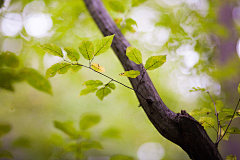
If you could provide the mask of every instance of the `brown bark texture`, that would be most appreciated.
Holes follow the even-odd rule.
[[[175,113],[168,108],[164,103],[160,97],[147,73],[146,73],[143,78],[140,85],[139,82],[142,77],[140,76],[134,79],[130,78],[129,79],[134,89],[141,93],[145,97],[143,98],[139,93],[135,92],[140,104],[151,122],[162,136],[181,147],[185,152],[189,155],[190,159],[197,160],[223,160],[215,144],[211,140],[202,126],[192,117],[187,113],[185,111],[181,111],[181,113]],[[88,10],[104,36],[112,35],[115,34],[112,45],[112,48],[119,59],[125,71],[134,70],[138,70],[141,72],[142,68],[142,64],[138,65],[128,59],[126,55],[126,48],[131,45],[125,38],[112,19],[107,12],[102,3],[101,0],[84,0],[85,3]]]

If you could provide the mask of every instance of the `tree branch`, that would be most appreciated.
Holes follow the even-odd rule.
[[[149,101],[146,101],[143,97],[136,93],[136,95],[143,109],[152,123],[161,135],[178,145],[188,154],[191,159],[198,160],[223,160],[217,148],[211,140],[202,126],[192,117],[184,110],[177,114],[170,110],[164,103],[158,94],[152,82],[147,73],[146,72],[142,80],[138,77],[134,79],[130,78],[129,79],[134,89],[138,90]],[[133,70],[137,70],[141,71],[142,65],[138,65],[129,60],[126,55],[126,48],[130,45],[109,15],[100,0],[84,0],[87,7],[94,20],[105,37],[106,36],[115,34],[114,41],[113,39],[112,47],[115,53],[116,54],[125,70],[126,71]],[[143,82],[138,86],[140,80]]]

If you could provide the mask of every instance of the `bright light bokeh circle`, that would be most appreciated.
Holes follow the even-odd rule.
[[[41,38],[46,36],[48,35],[48,31],[52,28],[53,24],[53,22],[50,15],[49,14],[45,14],[40,12],[41,13],[37,13],[29,14],[25,19],[24,26],[26,31],[29,35],[37,38]]]
[[[4,14],[1,24],[1,32],[6,36],[11,36],[9,37],[15,36],[22,30],[23,26],[23,19],[21,15],[22,14],[16,13],[8,13]]]
[[[144,143],[144,144],[140,146],[137,152],[137,155],[140,160],[160,160],[164,157],[165,153],[165,151],[161,144],[160,143],[152,142],[147,142],[149,143]]]

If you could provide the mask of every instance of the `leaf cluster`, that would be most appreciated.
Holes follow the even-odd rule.
[[[7,52],[2,52],[0,55],[0,88],[5,89],[10,91],[14,91],[14,87],[13,84],[17,82],[25,81],[30,85],[36,89],[47,93],[52,94],[51,86],[48,80],[43,76],[36,70],[32,68],[20,67],[20,58],[12,52],[6,51]]]

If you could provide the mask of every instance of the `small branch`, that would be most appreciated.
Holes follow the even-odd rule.
[[[75,64],[71,62],[70,62],[63,58],[64,61],[72,65],[76,65],[84,67],[89,69],[93,71],[106,77],[111,80],[110,81],[108,84],[112,81],[113,81],[125,87],[134,91],[144,98],[147,102],[149,100],[143,96],[138,90],[135,90],[135,89],[128,86],[110,77],[106,75],[91,68],[91,65],[90,67],[80,64],[79,63]]]
[[[234,117],[238,107],[240,100],[240,99],[239,99],[234,111],[234,112],[230,121],[222,137],[218,140],[217,144],[220,142],[227,132],[228,129]]]
[[[221,136],[221,128],[220,121],[218,115],[217,109],[216,108],[216,104],[211,95],[209,91],[206,92],[209,94],[209,95],[214,105],[216,118],[217,118],[218,127],[217,136],[216,143],[215,144],[218,142]]]

